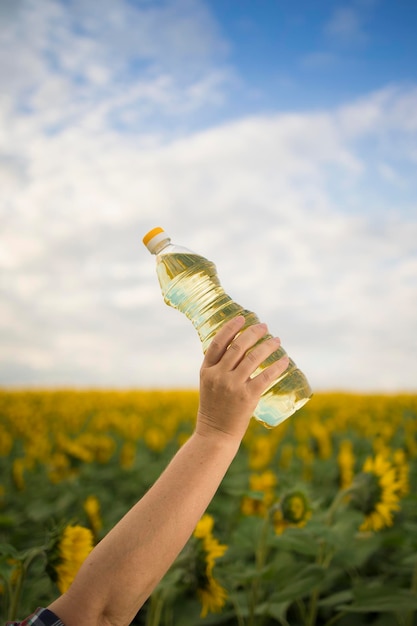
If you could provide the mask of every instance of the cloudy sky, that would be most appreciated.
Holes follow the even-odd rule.
[[[163,226],[175,242],[214,260],[224,289],[238,302],[258,314],[309,378],[313,388],[376,391],[417,390],[417,3],[413,0],[259,0],[0,0],[0,386],[150,387],[196,387],[202,356],[200,342],[189,320],[163,303],[156,277],[154,259],[142,244],[142,236],[153,226]]]

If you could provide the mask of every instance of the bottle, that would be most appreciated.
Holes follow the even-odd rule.
[[[244,328],[260,322],[255,313],[245,309],[234,301],[225,292],[220,283],[214,263],[188,249],[171,243],[171,238],[158,226],[145,235],[143,242],[151,253],[156,255],[156,269],[160,286],[165,303],[181,311],[191,320],[199,335],[205,353],[213,337],[224,323],[238,315],[243,315],[246,320]],[[262,395],[254,413],[255,418],[269,428],[275,427],[304,405],[313,394],[305,376],[290,358],[289,367]],[[254,376],[266,367],[286,354],[285,350],[281,346],[265,360],[253,375]],[[272,336],[267,333],[261,341]]]

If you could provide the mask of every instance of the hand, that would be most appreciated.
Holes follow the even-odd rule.
[[[226,434],[240,443],[262,393],[285,371],[289,362],[288,356],[283,357],[263,370],[252,379],[251,376],[262,362],[280,347],[280,339],[271,337],[253,347],[268,331],[266,324],[251,325],[239,334],[245,323],[244,316],[238,316],[230,321],[216,334],[207,351],[200,372],[200,401],[197,419],[196,433],[205,436],[215,436],[224,440]]]

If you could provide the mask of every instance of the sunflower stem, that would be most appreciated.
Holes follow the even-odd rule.
[[[315,626],[317,616],[318,608],[317,604],[319,596],[319,589],[315,588],[312,593],[311,596],[310,600],[309,613],[308,617],[307,626]]]
[[[261,572],[265,564],[267,553],[267,548],[266,548],[269,525],[269,515],[266,515],[261,529],[260,538],[255,555],[256,563],[256,573],[255,578],[252,582],[252,585],[250,599],[249,615],[248,626],[255,626],[255,610],[258,603],[259,589],[260,580],[259,580]]]
[[[39,548],[41,549],[36,548],[32,551],[30,553],[24,561],[20,561],[20,567],[17,581],[15,585],[10,585],[10,600],[8,621],[15,621],[17,616],[23,584],[31,564],[36,557],[40,555],[44,555],[44,548]]]
[[[348,487],[339,491],[335,497],[327,512],[326,517],[326,522],[328,525],[332,525],[336,511],[343,501],[347,495],[351,492],[352,488]]]
[[[25,574],[21,566],[16,584],[11,588],[8,621],[15,621],[17,617],[18,608],[20,599],[21,592],[23,584],[23,581]]]
[[[303,601],[304,600],[296,600],[296,606],[298,610],[299,615],[302,622],[306,622],[307,617],[307,613],[305,605]]]
[[[411,579],[411,584],[410,589],[412,593],[417,594],[417,563],[414,567],[413,573]],[[410,610],[407,615],[406,618],[405,622],[406,626],[412,626],[414,621],[414,611]]]
[[[340,611],[342,612],[337,613],[330,618],[325,624],[324,626],[332,626],[340,619],[347,614],[346,613],[345,611]]]
[[[237,621],[237,626],[245,626],[243,617],[240,608],[239,604],[233,596],[234,595],[230,595],[230,600],[234,608],[235,613]]]
[[[150,606],[149,611],[146,618],[146,626],[158,626],[160,623],[161,615],[164,602],[163,601],[162,593],[160,591],[156,591],[151,595],[150,602]]]

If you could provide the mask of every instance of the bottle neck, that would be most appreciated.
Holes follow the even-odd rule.
[[[165,248],[171,244],[171,239],[168,237],[154,244],[153,248],[152,249],[152,254],[156,255],[158,254]]]

